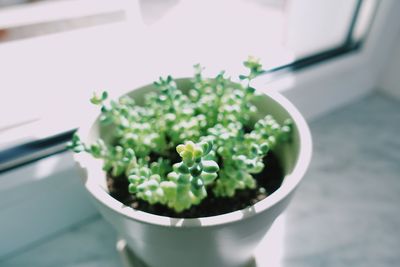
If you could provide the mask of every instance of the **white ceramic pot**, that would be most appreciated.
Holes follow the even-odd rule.
[[[83,173],[85,187],[94,199],[97,207],[106,220],[112,224],[120,235],[125,239],[131,249],[150,267],[230,267],[243,266],[251,259],[253,251],[266,233],[278,215],[284,211],[299,183],[305,174],[310,161],[312,150],[312,144],[309,129],[304,119],[294,106],[283,96],[275,92],[271,92],[257,97],[255,103],[259,110],[259,117],[263,117],[267,114],[271,114],[280,122],[289,117],[295,122],[293,142],[277,147],[277,154],[284,168],[285,176],[281,187],[265,199],[248,208],[230,213],[210,217],[190,219],[178,219],[155,215],[135,210],[124,205],[109,195],[106,184],[106,175],[101,169],[101,162],[92,158],[84,153],[76,154],[76,159]],[[89,126],[80,128],[79,133],[84,141],[91,143],[100,136],[106,138],[107,130],[100,127],[96,119]],[[150,85],[135,90],[129,93],[139,104],[145,93],[155,89]],[[189,79],[177,79],[179,88],[188,87]]]

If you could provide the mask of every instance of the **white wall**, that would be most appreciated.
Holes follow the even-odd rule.
[[[285,29],[286,35],[285,45],[299,58],[313,54],[316,51],[321,51],[339,46],[346,40],[348,28],[354,15],[354,9],[357,1],[351,0],[331,0],[327,1],[313,0],[303,0],[301,1],[287,1],[287,9],[288,27]],[[329,28],[329,34],[326,33]],[[333,20],[335,23],[331,24]]]
[[[383,69],[378,83],[378,88],[383,91],[396,98],[400,99],[400,41],[400,33],[397,33],[396,44],[392,49],[391,52]]]

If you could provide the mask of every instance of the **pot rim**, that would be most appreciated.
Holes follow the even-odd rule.
[[[84,183],[86,188],[98,203],[129,219],[148,224],[171,227],[204,227],[221,225],[236,222],[254,216],[267,210],[286,198],[297,186],[304,176],[310,163],[312,152],[312,142],[310,130],[304,118],[293,104],[278,92],[270,91],[266,93],[256,89],[260,93],[265,94],[287,111],[298,129],[299,137],[299,154],[292,172],[285,176],[285,180],[279,188],[266,198],[247,208],[215,216],[196,218],[175,218],[152,214],[137,210],[123,204],[114,198],[103,188],[99,182],[100,177],[106,179],[105,173],[102,169],[100,160],[94,159],[85,153],[74,154],[74,159],[84,172]],[[78,135],[86,140],[94,123],[84,125],[78,129]],[[137,90],[149,85],[138,87],[128,92]],[[95,122],[99,115],[96,115],[91,122]],[[187,78],[174,79],[177,80],[189,79]]]

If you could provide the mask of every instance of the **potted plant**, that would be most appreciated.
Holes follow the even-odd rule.
[[[305,121],[292,104],[278,93],[261,94],[251,86],[252,79],[263,72],[261,64],[253,57],[243,63],[249,70],[248,74],[239,76],[241,82],[235,83],[222,72],[212,79],[204,78],[200,66],[196,64],[194,78],[173,79],[169,76],[147,86],[134,90],[115,101],[108,101],[108,94],[95,95],[90,101],[101,108],[101,114],[93,122],[80,128],[68,146],[75,152],[88,152],[74,155],[83,173],[85,185],[105,219],[110,222],[144,263],[150,267],[189,266],[193,267],[208,266],[228,267],[242,266],[248,262],[254,249],[277,217],[286,207],[295,189],[304,175],[311,157],[311,137]]]

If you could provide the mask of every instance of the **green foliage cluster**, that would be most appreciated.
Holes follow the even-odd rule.
[[[261,65],[257,59],[251,57],[243,63],[249,70],[248,74],[239,76],[243,84],[234,83],[222,71],[213,79],[204,78],[202,73],[203,69],[200,65],[194,65],[195,72],[192,82],[192,88],[185,94],[179,89],[171,76],[160,79],[153,84],[159,90],[145,94],[144,105],[136,105],[134,99],[125,96],[116,101],[108,99],[107,91],[93,97],[90,102],[100,107],[101,113],[100,120],[102,124],[114,126],[113,144],[106,144],[100,139],[90,145],[82,143],[78,136],[74,135],[69,147],[75,152],[85,151],[104,161],[103,169],[116,179],[129,179],[129,192],[152,204],[158,203],[180,212],[200,203],[211,190],[218,197],[232,197],[237,190],[256,187],[256,182],[252,175],[261,172],[264,168],[263,157],[279,143],[289,141],[293,125],[289,119],[280,125],[270,114],[255,123],[251,119],[257,111],[251,100],[255,97],[255,89],[250,86],[252,79],[264,72]]]

